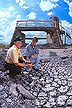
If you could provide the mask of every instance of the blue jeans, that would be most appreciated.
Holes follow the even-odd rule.
[[[40,61],[40,55],[35,56],[37,57],[31,58],[30,57],[29,61],[35,61],[35,63],[34,67],[36,70]],[[23,67],[27,70],[26,71],[30,72],[28,71],[31,71],[31,69],[27,67]],[[26,64],[24,61],[23,64]]]

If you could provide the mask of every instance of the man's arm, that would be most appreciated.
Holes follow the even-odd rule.
[[[37,56],[39,54],[34,54],[36,55],[32,55],[31,58],[33,58]]]
[[[19,58],[23,61],[24,61],[26,60],[22,57]]]
[[[36,46],[35,55],[32,55],[31,58],[32,58],[36,57],[39,53],[39,49],[37,44]]]
[[[22,57],[19,58],[26,63],[30,63],[30,61],[28,60],[26,60]]]
[[[25,64],[27,65],[20,63],[13,63],[17,66],[24,67],[28,67],[32,69],[32,64]]]
[[[26,57],[27,61],[29,61],[29,57]]]
[[[27,45],[25,49],[24,56],[25,56],[27,61],[29,61],[29,45]]]

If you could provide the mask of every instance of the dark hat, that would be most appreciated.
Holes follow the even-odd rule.
[[[23,41],[21,36],[16,36],[16,38],[14,38],[14,41],[22,41],[23,43]]]

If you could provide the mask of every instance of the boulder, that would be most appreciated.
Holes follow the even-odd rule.
[[[33,100],[31,99],[35,99],[35,97],[27,90],[20,84],[17,84],[17,88],[19,91],[23,96],[23,97]]]

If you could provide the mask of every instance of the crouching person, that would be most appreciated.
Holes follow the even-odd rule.
[[[15,76],[18,74],[22,73],[21,72],[22,67],[27,67],[31,69],[32,69],[32,64],[27,64],[30,63],[29,61],[25,60],[22,56],[21,51],[20,53],[20,49],[22,45],[22,41],[23,41],[21,36],[16,36],[16,38],[14,40],[14,45],[11,47],[9,49],[6,56],[5,61],[5,67],[8,71],[9,69],[9,75],[10,77]],[[27,65],[23,64],[24,61]]]
[[[37,71],[41,71],[38,69],[38,67],[40,60],[39,49],[37,44],[38,40],[37,36],[36,38],[35,36],[32,40],[32,43],[26,46],[23,56],[25,60],[26,59],[28,61],[33,62],[31,61],[35,61],[35,64],[32,68]],[[27,70],[25,71],[31,71],[31,69],[27,67],[23,67]],[[24,64],[26,64],[25,62]]]

